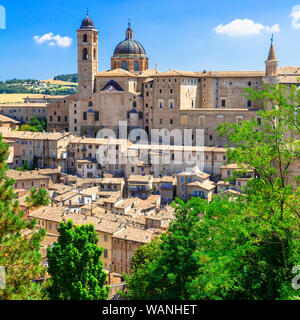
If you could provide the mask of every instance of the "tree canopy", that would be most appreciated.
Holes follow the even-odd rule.
[[[53,247],[47,249],[48,271],[50,275],[48,291],[50,299],[59,300],[104,300],[108,298],[109,287],[106,283],[106,274],[103,268],[103,264],[101,260],[101,256],[103,252],[103,248],[97,246],[98,238],[93,225],[88,225],[74,226],[71,220],[67,222],[63,221],[58,230],[60,234],[57,242],[54,243]]]

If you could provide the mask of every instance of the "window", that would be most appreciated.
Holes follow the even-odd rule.
[[[104,249],[104,258],[108,258],[108,253],[107,249]]]
[[[54,121],[53,120],[53,117],[51,115],[50,117],[50,122]]]
[[[83,112],[83,120],[87,120],[87,112]]]
[[[159,119],[159,124],[162,124],[162,119]]]
[[[137,105],[136,101],[133,101],[133,108],[136,108],[137,106]]]
[[[139,119],[143,119],[143,113],[142,112],[138,112],[138,115]]]
[[[58,122],[62,121],[61,120],[61,117],[59,115],[58,117]]]
[[[170,119],[170,123],[172,126],[173,122],[173,119]]]
[[[199,125],[200,129],[204,129],[205,125],[205,116],[199,116]]]
[[[169,100],[169,108],[172,109],[174,108],[174,100],[172,99],[173,100]]]
[[[252,101],[251,100],[247,100],[247,107],[252,107]]]
[[[223,98],[221,100],[221,105],[222,107],[226,107],[226,100],[227,99]]]
[[[67,116],[64,117],[65,122],[67,122]]]
[[[134,71],[139,71],[139,65],[138,61],[135,61],[134,64]]]
[[[187,123],[187,116],[185,115],[183,116],[181,116],[181,125],[186,125]]]
[[[88,60],[88,49],[86,48],[84,48],[83,51],[82,59],[84,60]]]
[[[89,101],[88,104],[88,106],[92,107],[93,105],[92,101]]]
[[[121,68],[125,70],[127,70],[127,62],[126,61],[122,61]]]
[[[243,121],[243,116],[237,116],[236,119],[236,123],[239,124]]]
[[[222,115],[218,115],[217,118],[217,126],[221,126],[219,125],[223,124],[223,116]]]
[[[95,117],[95,121],[99,121],[99,111],[95,111],[94,115]]]
[[[87,34],[84,34],[83,37],[83,41],[82,39],[83,43],[87,43],[88,39],[87,41]]]
[[[159,108],[163,108],[163,101],[161,98],[159,101],[158,99],[158,104]]]

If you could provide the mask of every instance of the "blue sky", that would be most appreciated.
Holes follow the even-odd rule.
[[[213,0],[209,1],[197,0],[154,0],[150,1],[134,0],[51,0],[47,1],[35,0],[18,1],[12,0],[0,0],[0,4],[6,8],[6,29],[0,29],[0,80],[15,78],[26,78],[47,79],[59,74],[77,72],[77,54],[76,31],[85,15],[86,9],[89,8],[89,14],[99,32],[99,70],[110,69],[110,59],[117,44],[124,39],[129,17],[131,21],[135,39],[142,43],[150,60],[150,68],[154,68],[156,61],[160,71],[171,69],[196,71],[209,70],[263,70],[269,47],[271,35],[274,31],[274,44],[280,65],[300,65],[300,5],[300,0],[295,1],[269,0],[262,1],[254,0]],[[54,39],[40,43],[34,40],[35,35],[39,37],[51,33]],[[69,37],[73,39],[70,45]]]

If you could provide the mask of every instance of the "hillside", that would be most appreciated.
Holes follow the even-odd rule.
[[[0,81],[0,94],[21,94],[30,95],[34,94],[49,95],[69,95],[77,93],[78,86],[75,82],[50,79],[44,80],[35,80],[29,79],[25,80],[19,79],[14,79],[12,80],[8,80],[4,82]]]

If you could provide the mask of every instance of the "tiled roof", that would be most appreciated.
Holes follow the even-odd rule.
[[[20,171],[11,169],[6,172],[7,177],[14,179],[15,181],[24,180],[31,180],[50,179],[49,177],[42,175],[37,171],[39,170],[27,171]]]

